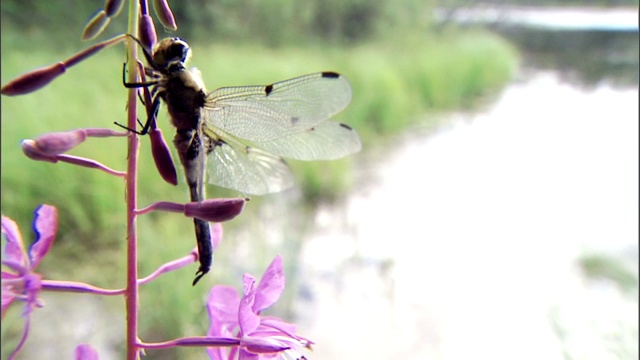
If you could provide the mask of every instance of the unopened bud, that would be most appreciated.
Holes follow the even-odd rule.
[[[110,17],[114,17],[118,15],[121,10],[123,6],[124,2],[123,0],[107,0],[105,6],[104,10],[107,16]]]
[[[177,31],[177,26],[172,11],[169,6],[167,0],[154,0],[153,5],[154,11],[160,22],[167,30],[173,31]]]
[[[45,155],[57,155],[66,152],[83,142],[87,138],[85,131],[79,129],[65,132],[57,132],[49,133],[39,137],[35,141],[35,145],[39,152]]]
[[[21,146],[24,154],[28,157],[34,160],[41,161],[47,161],[53,163],[58,162],[57,158],[42,153],[38,148],[34,140],[27,139],[22,141]]]
[[[189,217],[193,217],[212,222],[221,222],[233,219],[235,217],[241,213],[244,207],[245,199],[241,198],[231,198],[227,199],[210,199],[199,202],[192,202],[185,204],[184,214]]]
[[[169,148],[162,135],[161,130],[156,128],[151,130],[149,133],[149,137],[151,141],[152,154],[159,173],[165,181],[173,185],[177,185],[177,173]]]
[[[83,31],[82,36],[82,40],[90,40],[96,37],[102,33],[106,27],[110,23],[110,19],[107,14],[104,10],[101,10],[93,16],[88,22]]]
[[[157,41],[157,37],[155,29],[152,18],[147,14],[141,16],[139,23],[138,37],[146,49],[153,49],[153,48]]]
[[[4,86],[2,88],[0,92],[4,95],[11,96],[26,94],[37,90],[45,86],[57,77],[66,71],[65,63],[59,62],[52,65],[31,71],[11,81]]]

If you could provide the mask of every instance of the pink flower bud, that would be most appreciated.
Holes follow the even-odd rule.
[[[96,37],[102,33],[106,27],[110,23],[110,19],[105,11],[101,10],[92,17],[87,24],[84,29],[82,35],[82,40],[90,40]]]
[[[268,354],[275,353],[286,350],[292,347],[282,342],[274,341],[268,338],[254,337],[248,336],[244,336],[241,341],[240,346],[253,353],[266,353]]]
[[[52,65],[31,71],[11,81],[2,88],[0,92],[4,95],[11,96],[26,94],[37,90],[43,87],[60,75],[66,71],[65,63],[59,62]]]
[[[83,142],[87,138],[85,131],[81,129],[64,132],[57,132],[49,133],[39,137],[35,141],[35,145],[39,152],[45,155],[57,155],[66,152]]]
[[[212,222],[221,222],[231,220],[242,212],[245,201],[243,198],[230,198],[228,199],[210,199],[199,202],[192,202],[185,204],[184,214],[189,217],[193,217]]]
[[[59,161],[54,156],[50,156],[42,153],[38,148],[34,140],[27,139],[22,142],[21,145],[24,154],[28,157],[34,160],[43,161],[47,161],[52,163],[56,163]]]
[[[114,17],[118,15],[121,10],[123,6],[124,2],[123,0],[107,0],[104,10],[107,16],[110,17]]]
[[[177,185],[177,174],[174,163],[172,159],[170,151],[162,135],[161,130],[157,128],[150,130],[149,135],[151,142],[151,147],[154,160],[157,168],[160,174],[165,181],[173,185]]]
[[[172,11],[169,6],[167,0],[154,0],[153,5],[154,11],[160,22],[166,29],[172,31],[176,31],[177,27]]]
[[[157,37],[155,29],[152,18],[147,14],[143,14],[140,19],[139,24],[138,36],[142,43],[148,49],[152,49],[157,41]]]

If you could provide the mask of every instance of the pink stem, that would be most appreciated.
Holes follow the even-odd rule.
[[[140,144],[137,134],[130,132],[128,140],[128,151],[126,197],[127,207],[127,275],[126,300],[127,340],[127,360],[139,360],[138,333],[138,284],[137,279],[138,275],[137,262],[137,233],[135,208],[137,208],[137,168],[139,148]],[[131,87],[128,92],[128,127],[132,129],[137,127],[137,89]],[[135,82],[137,78],[137,46],[131,39],[127,38],[128,59],[132,59],[128,65],[129,74],[128,81]],[[129,18],[129,31],[133,31],[138,28],[137,22],[139,11],[139,1],[130,1]]]
[[[75,282],[65,281],[43,280],[41,284],[43,290],[52,291],[70,292],[77,293],[85,293],[109,296],[114,295],[120,295],[125,293],[125,289],[106,289],[93,286],[88,284]]]

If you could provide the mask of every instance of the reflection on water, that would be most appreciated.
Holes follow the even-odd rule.
[[[603,81],[626,85],[638,86],[640,65],[638,56],[639,46],[638,8],[593,8],[488,6],[475,8],[448,8],[437,9],[434,14],[434,19],[442,25],[450,22],[473,26],[484,25],[497,32],[515,44],[522,53],[525,64],[538,68],[551,69],[560,69],[563,75],[574,81],[587,85],[597,85]]]
[[[305,297],[297,300],[300,332],[317,343],[312,357],[320,359],[473,359],[565,359],[563,353],[578,359],[638,358],[637,294],[626,296],[610,283],[588,281],[578,268],[580,256],[593,253],[604,253],[636,270],[638,253],[638,91],[614,89],[605,86],[587,91],[560,82],[556,73],[540,73],[530,80],[509,86],[494,106],[479,114],[459,114],[451,127],[427,138],[412,138],[405,147],[381,160],[376,168],[363,171],[363,178],[378,180],[352,194],[343,209],[326,209],[318,211],[317,228],[303,246],[300,260]]]

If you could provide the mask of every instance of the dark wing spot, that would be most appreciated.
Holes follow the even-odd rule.
[[[291,117],[291,119],[290,120],[292,125],[294,125],[300,120],[299,117]]]
[[[227,144],[223,139],[219,138],[214,139],[210,138],[209,152],[210,152],[216,147],[221,147]]]
[[[267,96],[271,93],[273,89],[273,85],[267,85],[265,88],[265,95]]]
[[[327,72],[322,72],[322,77],[325,78],[337,78],[341,75],[335,72],[329,71]]]
[[[348,130],[354,130],[349,126],[345,124],[341,123],[340,123],[339,125],[344,128]]]

